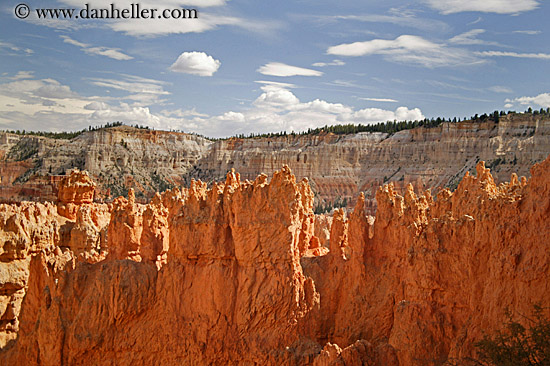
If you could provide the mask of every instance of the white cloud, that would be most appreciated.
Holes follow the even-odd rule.
[[[84,106],[84,109],[93,111],[102,110],[108,110],[109,108],[107,104],[103,102],[94,101]]]
[[[501,46],[499,43],[486,41],[476,38],[477,36],[486,32],[484,29],[473,29],[469,31],[458,35],[449,39],[449,43],[457,44],[462,45],[490,45]]]
[[[255,83],[263,84],[262,90],[266,90],[270,88],[282,88],[289,89],[298,87],[295,84],[278,82],[270,81],[255,81]]]
[[[415,12],[408,9],[398,9],[392,8],[389,12],[390,15],[374,14],[363,14],[327,16],[312,16],[312,18],[318,22],[327,23],[332,23],[338,21],[343,21],[347,23],[351,21],[374,23],[387,23],[402,27],[408,27],[430,32],[445,32],[450,28],[445,22],[437,20],[433,18],[429,19],[416,17]]]
[[[258,107],[270,107],[281,108],[285,109],[292,105],[296,105],[299,103],[299,99],[291,92],[283,88],[277,88],[275,89],[269,89],[263,93],[255,100],[253,104]]]
[[[78,22],[76,20],[56,19],[51,19],[39,18],[36,14],[31,12],[31,15],[23,21],[36,25],[45,26],[51,28],[59,30],[73,31],[82,29],[87,28],[93,28],[97,26],[93,24],[86,24],[82,21]]]
[[[359,98],[357,99],[369,101],[381,102],[385,102],[394,103],[398,102],[398,101],[394,99],[384,98]]]
[[[67,43],[81,48],[85,53],[95,55],[99,55],[111,58],[117,60],[130,60],[134,58],[121,52],[119,48],[97,47],[92,47],[91,45],[74,40],[67,36],[61,36],[65,43]]]
[[[99,55],[111,58],[111,59],[120,60],[130,60],[134,58],[121,52],[117,49],[108,48],[104,47],[90,47],[92,48],[85,49],[83,50],[87,53]]]
[[[261,94],[252,104],[251,108],[240,112],[226,113],[220,116],[215,116],[201,121],[206,125],[211,126],[211,130],[218,130],[218,136],[224,136],[242,133],[247,134],[252,133],[275,132],[284,130],[297,132],[329,125],[353,123],[360,123],[364,124],[382,122],[389,120],[415,120],[425,118],[418,108],[410,109],[406,107],[399,107],[394,110],[387,110],[375,108],[356,110],[352,107],[339,103],[332,103],[318,99],[304,103],[290,91],[283,88],[277,90],[271,85],[269,90]]]
[[[284,77],[297,76],[322,76],[323,72],[315,70],[293,66],[282,63],[276,62],[272,62],[260,67],[257,71],[265,75]]]
[[[513,31],[513,33],[521,34],[532,35],[536,35],[541,33],[541,31],[535,30],[515,30],[517,31]]]
[[[269,83],[263,85],[261,95],[246,108],[239,110],[230,110],[215,116],[209,116],[194,110],[163,110],[157,113],[150,109],[155,106],[124,103],[128,96],[117,98],[107,98],[95,96],[85,97],[73,92],[68,86],[51,79],[9,81],[0,85],[0,128],[15,129],[59,131],[64,130],[80,130],[89,126],[103,125],[107,122],[120,121],[129,124],[145,125],[158,129],[176,129],[216,137],[229,136],[242,133],[246,134],[283,131],[302,131],[327,125],[354,123],[375,123],[390,120],[412,120],[425,118],[420,109],[401,106],[393,110],[374,108],[357,110],[350,106],[318,99],[302,102],[298,97],[281,85]],[[162,95],[166,93],[162,88],[162,82],[122,74],[122,80],[104,79],[93,79],[92,82],[119,91],[127,91],[140,84],[147,91]]]
[[[444,44],[435,43],[418,36],[408,35],[403,35],[393,40],[376,39],[369,41],[337,45],[328,48],[327,53],[332,55],[347,56],[382,55],[390,61],[415,64],[430,68],[446,66],[455,66],[482,62],[467,51],[462,49],[449,47]]]
[[[84,109],[85,105],[90,103],[89,99],[83,98],[71,90],[69,86],[64,85],[53,79],[26,79],[0,84],[0,123],[4,128],[11,129],[43,130],[47,125],[49,129],[70,129],[73,125],[73,121],[66,116],[76,114],[80,115],[90,113]]]
[[[463,12],[480,12],[504,14],[513,14],[533,10],[539,6],[538,1],[534,0],[483,0],[479,1],[465,0],[425,0],[428,5],[444,14],[449,14]]]
[[[152,104],[160,104],[166,101],[163,97],[172,94],[164,89],[164,87],[167,83],[166,82],[140,77],[131,75],[121,74],[119,79],[107,78],[88,78],[89,82],[93,85],[109,89],[113,89],[122,92],[127,92],[131,93],[114,99],[129,101],[133,101],[133,105],[144,106]]]
[[[353,120],[357,123],[363,120],[368,122],[396,120],[400,121],[407,120],[419,120],[425,118],[419,108],[409,109],[406,107],[399,107],[394,111],[392,111],[375,108],[369,108],[358,111],[353,114]]]
[[[133,105],[119,101],[112,104],[105,102],[109,98],[93,97],[84,97],[72,91],[70,87],[52,79],[35,79],[31,80],[19,80],[0,84],[0,128],[15,129],[60,131],[65,130],[79,130],[91,125],[99,125],[118,120],[131,124],[138,122],[156,128],[160,127],[161,118],[151,113],[148,107]]]
[[[4,42],[0,41],[0,50],[3,49],[9,50],[7,54],[11,56],[18,55],[23,55],[27,56],[31,55],[35,52],[34,51],[28,48],[22,48],[13,44],[8,42]]]
[[[488,88],[488,90],[489,90],[496,93],[511,93],[514,91],[508,87],[502,86],[493,86]]]
[[[317,67],[336,66],[342,66],[346,63],[340,60],[333,60],[332,62],[324,63],[325,62],[320,62],[312,64],[312,66]]]
[[[513,99],[514,100],[506,99],[507,105],[506,103],[505,107],[509,108],[517,104],[534,107],[541,107],[546,108],[550,107],[550,93],[543,93],[536,96],[532,97],[525,96]]]
[[[241,28],[259,34],[269,34],[282,26],[278,22],[256,21],[252,19],[246,19],[233,16],[225,16],[200,12],[199,18],[193,19],[137,19],[130,21],[118,21],[108,24],[112,29],[135,37],[155,37],[173,34],[200,33],[213,30],[221,26],[231,26]],[[160,8],[157,4],[153,8]]]
[[[94,78],[89,79],[93,85],[108,88],[137,93],[141,93],[161,95],[168,95],[169,93],[162,88],[165,82],[128,75],[122,74],[122,79]]]
[[[61,35],[63,36],[59,36],[64,40],[64,43],[67,43],[78,47],[83,48],[89,47],[89,45],[75,40],[70,38],[70,37]]]
[[[473,25],[478,23],[482,21],[483,19],[482,17],[478,17],[477,19],[469,23],[466,24],[469,25]]]
[[[170,71],[202,76],[211,76],[219,69],[221,62],[203,52],[183,52],[171,66]]]
[[[24,21],[61,30],[73,30],[91,28],[108,27],[115,31],[136,37],[155,37],[173,34],[199,33],[216,29],[221,26],[233,26],[263,35],[270,35],[276,30],[282,27],[280,22],[264,20],[260,21],[234,16],[219,15],[224,11],[212,12],[202,10],[206,8],[221,9],[227,4],[226,0],[145,0],[140,2],[141,9],[156,9],[160,11],[166,9],[194,9],[198,11],[198,19],[160,19],[156,17],[151,19],[114,20],[95,22],[85,22],[73,20],[57,19],[39,19],[34,12]],[[113,0],[94,0],[91,7],[97,9],[109,9]],[[115,5],[118,10],[130,9],[135,0],[117,0]],[[79,0],[59,0],[62,4],[79,9],[83,9],[83,2]]]
[[[458,35],[450,39],[449,40],[450,43],[462,44],[467,45],[476,44],[480,44],[481,41],[477,39],[476,38],[477,35],[485,33],[485,29],[473,29],[469,31]]]
[[[8,78],[11,80],[19,80],[30,79],[34,78],[34,72],[32,71],[19,71],[15,76]]]
[[[361,89],[365,89],[366,88],[364,85],[360,85],[355,82],[356,81],[342,80],[334,80],[334,81],[326,83],[328,85],[342,87],[357,88]]]
[[[477,55],[487,57],[507,57],[522,58],[545,59],[550,60],[550,54],[540,53],[521,53],[513,52],[491,51],[484,51],[482,52],[476,52]]]
[[[185,111],[181,109],[173,110],[164,110],[160,112],[163,116],[172,117],[177,117],[181,118],[190,117],[208,117],[208,115],[203,113],[197,112],[195,108],[190,109],[192,110],[185,110]]]

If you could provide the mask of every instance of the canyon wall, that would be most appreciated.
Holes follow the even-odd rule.
[[[182,133],[154,131],[124,127],[110,128],[87,132],[71,140],[55,140],[37,137],[0,134],[0,192],[4,201],[31,200],[54,200],[59,176],[74,168],[88,171],[97,183],[97,198],[111,200],[133,188],[139,202],[150,200],[155,192],[182,185],[188,185],[193,178],[208,182],[223,180],[230,169],[238,171],[244,179],[253,179],[261,173],[271,175],[283,165],[288,165],[299,179],[307,177],[315,195],[315,204],[333,205],[345,199],[351,209],[360,191],[364,192],[369,213],[374,214],[376,207],[375,194],[380,185],[393,182],[395,191],[405,195],[406,187],[411,183],[416,191],[431,189],[434,194],[444,187],[454,188],[467,171],[473,173],[478,162],[482,160],[490,167],[497,182],[505,182],[512,172],[528,176],[530,166],[545,159],[550,149],[550,118],[545,115],[510,114],[501,117],[499,121],[446,123],[433,128],[419,128],[401,131],[391,135],[384,133],[293,135],[268,138],[231,139],[215,141]],[[41,192],[37,187],[46,187]]]
[[[133,188],[139,197],[152,197],[156,191],[183,184],[186,174],[200,158],[204,156],[212,142],[198,136],[175,132],[157,131],[121,126],[86,132],[70,140],[31,136],[24,136],[7,133],[0,133],[0,173],[1,181],[0,192],[4,201],[34,200],[45,201],[55,200],[57,185],[61,178],[74,168],[88,171],[98,184],[97,195],[100,199],[106,197],[115,198],[119,195],[126,195],[129,189]],[[32,189],[38,185],[46,189],[47,193]]]
[[[477,164],[474,176],[467,172],[455,191],[441,190],[435,198],[429,192],[415,193],[411,184],[401,196],[391,183],[376,190],[378,208],[375,219],[366,215],[365,197],[361,194],[351,215],[337,209],[331,220],[313,216],[314,194],[307,180],[298,181],[286,166],[270,179],[264,174],[249,182],[231,170],[223,183],[207,184],[194,180],[188,188],[170,190],[144,204],[137,203],[134,191],[108,205],[87,202],[94,187],[86,173],[75,172],[61,183],[58,205],[35,203],[0,206],[2,304],[8,303],[1,318],[4,343],[0,356],[3,364],[194,365],[200,364],[335,365],[439,365],[476,354],[473,343],[485,333],[492,334],[503,326],[508,308],[513,314],[528,314],[536,302],[549,307],[550,235],[550,158],[532,168],[530,180],[512,175],[509,183],[497,185],[483,162]],[[322,241],[316,234],[325,232],[320,227],[331,221],[330,238]]]

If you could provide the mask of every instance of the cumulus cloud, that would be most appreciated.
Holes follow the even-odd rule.
[[[262,74],[266,75],[282,77],[299,76],[322,76],[323,72],[315,70],[293,66],[282,63],[276,62],[272,62],[260,67],[257,71]]]
[[[120,121],[129,124],[145,125],[158,129],[175,129],[202,134],[213,137],[223,137],[242,133],[246,134],[285,131],[302,131],[327,125],[355,123],[375,123],[390,120],[415,120],[425,118],[420,109],[402,106],[389,110],[377,108],[356,109],[348,105],[317,99],[310,101],[301,101],[289,88],[285,83],[262,82],[262,91],[255,101],[239,110],[229,110],[213,116],[198,112],[194,109],[186,110],[181,109],[153,111],[159,104],[147,105],[128,101],[135,91],[131,92],[132,86],[140,85],[153,95],[164,95],[163,82],[122,74],[122,79],[87,79],[91,84],[131,94],[120,97],[81,96],[68,86],[51,79],[36,79],[11,81],[0,85],[0,128],[11,129],[42,130],[47,129],[51,131],[70,130],[80,130],[89,126],[103,125],[107,122]]]
[[[183,52],[171,66],[170,71],[202,76],[212,76],[219,69],[221,62],[203,52]]]
[[[8,78],[11,80],[19,80],[30,79],[34,78],[34,72],[32,71],[19,71],[15,76],[11,77]]]
[[[230,134],[241,133],[247,134],[252,132],[257,133],[283,131],[304,131],[310,128],[317,128],[326,125],[361,123],[365,124],[383,122],[390,120],[417,120],[425,118],[420,109],[416,108],[410,109],[403,106],[399,107],[394,110],[388,110],[376,108],[369,108],[357,110],[350,106],[339,103],[332,103],[324,100],[316,99],[312,101],[303,102],[292,92],[283,88],[277,88],[272,85],[267,87],[264,91],[252,104],[251,108],[234,114],[225,113],[224,115],[211,117],[205,120],[212,126],[218,128],[222,131],[231,131]]]
[[[0,84],[0,95],[3,95],[7,99],[12,99],[18,102],[14,104],[25,104],[29,105],[36,104],[44,104],[45,101],[74,98],[77,94],[72,91],[69,86],[63,85],[57,81],[52,79],[33,80],[28,78],[25,78],[2,84]],[[52,103],[47,103],[44,105],[51,104]]]
[[[150,111],[149,107],[126,103],[117,98],[86,97],[72,91],[70,87],[52,79],[29,79],[8,82],[0,85],[0,128],[13,129],[40,130],[46,129],[52,131],[80,130],[91,125],[95,126],[118,120],[131,124],[138,122],[156,128],[161,127],[161,118]]]
[[[194,116],[192,117],[208,117],[208,115],[203,113],[197,112],[195,108],[193,108],[190,110],[184,110],[180,109],[174,110],[165,110],[161,111],[161,114],[168,117],[177,117],[181,118]]]
[[[533,10],[537,8],[539,4],[537,0],[485,0],[481,1],[463,0],[425,0],[428,5],[434,9],[439,11],[443,14],[449,14],[463,12],[481,12],[503,14],[513,14]]]
[[[85,53],[93,55],[98,55],[108,57],[117,60],[130,60],[134,58],[121,52],[119,48],[98,47],[94,47],[88,44],[77,41],[67,36],[60,36],[64,41],[64,42],[78,47],[82,49]]]
[[[34,91],[34,95],[42,98],[55,99],[65,99],[74,97],[77,95],[68,87],[70,86],[62,85],[58,82],[52,80],[45,83]]]
[[[92,111],[102,110],[106,110],[110,108],[108,106],[106,103],[102,102],[94,101],[84,106],[84,109]]]
[[[263,107],[288,108],[293,105],[297,105],[299,103],[299,99],[290,91],[283,88],[276,88],[274,89],[268,88],[265,92],[260,95],[254,102],[253,104],[258,107]]]
[[[411,63],[430,68],[446,66],[453,66],[477,63],[482,62],[467,51],[462,49],[449,47],[445,44],[435,43],[418,36],[408,35],[403,35],[393,40],[376,39],[368,41],[337,45],[328,48],[327,53],[332,55],[347,56],[382,55],[387,59],[394,62]]]
[[[525,96],[513,99],[506,99],[506,103],[505,107],[510,108],[514,105],[520,104],[524,106],[539,107],[547,108],[550,107],[550,93],[543,93],[533,97]]]

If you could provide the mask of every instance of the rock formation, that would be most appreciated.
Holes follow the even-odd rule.
[[[57,205],[59,215],[63,216],[71,220],[75,219],[79,207],[83,204],[88,204],[93,202],[96,185],[90,178],[87,172],[82,172],[75,170],[69,175],[61,180],[58,187],[58,196]]]
[[[512,175],[509,183],[497,185],[483,162],[477,164],[475,176],[467,173],[455,191],[443,190],[434,198],[429,191],[417,194],[410,185],[401,196],[391,183],[377,189],[378,208],[375,220],[366,215],[365,195],[360,195],[351,214],[338,209],[332,218],[328,242],[317,238],[315,224],[326,227],[326,219],[315,219],[312,211],[314,196],[307,180],[298,181],[286,166],[270,179],[262,174],[253,181],[242,180],[239,174],[230,170],[224,182],[211,184],[193,180],[189,188],[175,189],[154,197],[148,205],[136,203],[133,192],[109,206],[92,203],[79,204],[74,221],[59,215],[53,204],[0,205],[2,320],[4,345],[0,358],[2,364],[193,365],[219,364],[314,365],[442,365],[445,361],[475,355],[474,341],[501,328],[507,312],[528,313],[534,303],[550,306],[549,271],[550,158],[532,168],[530,180]]]
[[[19,316],[22,301],[28,287],[30,259],[40,253],[50,253],[53,258],[69,256],[79,261],[97,262],[105,256],[106,229],[111,218],[107,205],[92,203],[95,185],[86,173],[75,170],[72,174],[61,181],[58,193],[57,205],[25,202],[18,205],[0,204],[0,347],[4,346],[7,342],[14,339],[19,329]]]
[[[364,192],[369,215],[374,213],[377,207],[374,197],[379,186],[392,181],[397,193],[403,194],[410,183],[417,192],[429,189],[435,194],[445,186],[454,189],[467,171],[474,173],[477,162],[484,160],[491,169],[497,182],[505,182],[512,172],[527,176],[532,165],[545,159],[550,149],[550,119],[548,115],[510,114],[501,117],[500,121],[445,123],[433,128],[417,128],[392,134],[380,133],[293,135],[268,138],[230,139],[213,141],[197,136],[181,133],[138,129],[123,126],[86,132],[71,140],[57,140],[40,137],[0,133],[0,192],[3,199],[10,202],[24,200],[55,200],[57,182],[72,168],[86,169],[97,183],[96,194],[98,198],[112,200],[121,195],[126,196],[129,189],[134,189],[137,201],[142,203],[151,199],[156,191],[164,191],[171,187],[190,184],[191,179],[209,182],[223,180],[230,169],[238,171],[243,179],[253,180],[261,173],[271,175],[283,165],[288,165],[299,179],[308,177],[310,185],[316,196],[316,204],[330,205],[345,199],[352,209],[359,192]]]

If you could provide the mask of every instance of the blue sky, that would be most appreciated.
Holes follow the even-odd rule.
[[[277,1],[227,0],[148,0],[139,3],[144,8],[195,8],[200,13],[198,19],[98,20],[39,20],[34,12],[36,8],[83,8],[87,2],[94,8],[108,8],[112,2],[121,10],[138,1],[122,0],[82,0],[27,1],[32,13],[25,21],[15,18],[14,10],[19,1],[3,1],[0,7],[0,129],[52,130],[76,130],[115,121],[149,126],[158,129],[176,129],[216,137],[245,133],[296,131],[339,123],[372,123],[389,120],[406,120],[436,117],[461,118],[492,111],[550,107],[550,3],[538,0],[491,0],[351,1],[332,2],[319,0]]]

